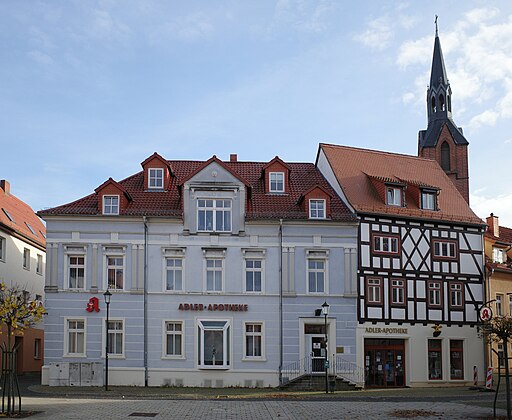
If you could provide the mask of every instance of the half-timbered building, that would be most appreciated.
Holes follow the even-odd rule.
[[[365,367],[367,386],[389,387],[446,384],[464,384],[473,381],[475,372],[483,379],[484,362],[482,341],[477,333],[477,310],[483,302],[483,223],[468,206],[467,141],[452,120],[451,107],[451,91],[446,74],[439,38],[436,33],[431,82],[427,93],[428,111],[428,128],[419,134],[419,157],[327,144],[320,144],[316,164],[339,194],[360,218],[358,268],[358,318],[360,325],[357,336],[359,363]]]

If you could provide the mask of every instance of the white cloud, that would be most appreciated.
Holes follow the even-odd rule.
[[[158,26],[151,36],[153,41],[159,41],[163,38],[175,38],[190,42],[209,38],[214,33],[215,28],[210,18],[205,13],[197,12],[168,21]]]
[[[332,21],[331,20],[334,14],[333,11],[338,6],[335,1],[329,0],[323,0],[316,2],[310,2],[302,0],[297,0],[293,1],[287,0],[278,0],[275,6],[272,21],[268,28],[269,32],[286,29],[291,29],[299,32],[312,33],[321,33],[326,31],[329,27]]]
[[[495,8],[479,8],[468,11],[465,15],[469,23],[476,24],[480,24],[478,23],[484,22],[495,17],[499,14],[499,10]]]
[[[40,51],[39,51],[34,50],[27,53],[28,57],[34,61],[38,64],[45,67],[50,67],[54,65],[54,61],[53,58],[46,54]]]
[[[362,33],[355,35],[354,39],[365,46],[377,50],[383,50],[387,48],[393,36],[392,28],[386,16],[383,16],[368,22],[368,29]]]
[[[93,14],[92,30],[90,33],[92,37],[103,39],[125,39],[131,32],[129,27],[118,19],[114,18],[110,12],[106,10],[95,10]]]
[[[512,228],[512,194],[501,195],[494,197],[485,196],[482,191],[476,191],[472,194],[470,194],[470,203],[471,207],[476,214],[484,220],[492,213],[498,216],[500,225],[510,227]]]
[[[477,129],[484,125],[491,126],[495,125],[498,118],[499,114],[491,110],[487,110],[479,114],[470,119],[469,126],[470,128]]]
[[[404,104],[409,104],[413,102],[416,96],[412,92],[408,92],[402,95],[402,100]]]
[[[405,42],[400,48],[397,60],[397,63],[401,69],[404,69],[411,65],[422,64],[422,65],[430,63],[432,56],[432,37],[425,37],[418,40]]]

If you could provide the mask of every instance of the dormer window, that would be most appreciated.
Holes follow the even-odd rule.
[[[147,171],[149,171],[149,179],[148,188],[151,189],[163,189],[164,187],[164,172],[163,168],[151,168]]]
[[[402,188],[396,187],[389,187],[388,185],[386,192],[386,204],[392,206],[397,206],[401,207],[402,205]]]
[[[119,213],[119,196],[117,195],[104,195],[103,198],[103,214],[106,215],[118,215]]]
[[[326,200],[322,199],[310,199],[309,202],[309,215],[310,219],[325,219],[326,217]]]
[[[284,172],[270,172],[269,175],[269,192],[274,193],[284,193]]]
[[[421,208],[427,210],[436,210],[436,199],[437,195],[436,192],[427,190],[423,190],[421,193]]]
[[[506,253],[504,249],[493,247],[493,262],[496,263],[501,263],[501,264],[506,262]]]

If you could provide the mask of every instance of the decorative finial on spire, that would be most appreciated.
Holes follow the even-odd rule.
[[[438,25],[437,23],[438,19],[438,15],[435,15],[435,26],[436,30],[435,35],[437,38],[438,34]]]

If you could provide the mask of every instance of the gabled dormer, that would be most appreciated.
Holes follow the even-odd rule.
[[[262,176],[264,179],[265,189],[265,193],[276,194],[288,194],[290,186],[289,179],[291,168],[277,156],[262,168]]]
[[[156,152],[141,163],[144,173],[144,189],[147,191],[168,191],[171,179],[173,175],[172,166]]]
[[[108,180],[95,189],[95,191],[98,197],[98,210],[101,215],[119,215],[127,208],[132,199],[130,195],[123,186],[111,178],[108,179]]]
[[[438,198],[440,190],[438,187],[426,184],[422,182],[414,180],[401,180],[407,185],[406,194],[406,202],[414,203],[420,210],[439,211]]]
[[[405,192],[407,185],[395,177],[391,178],[370,175],[366,174],[382,202],[388,206],[399,207],[405,207],[406,203],[405,198]]]
[[[308,219],[321,220],[330,219],[331,215],[331,202],[332,196],[325,189],[318,185],[315,185],[300,196],[298,203],[303,211],[306,212]]]

